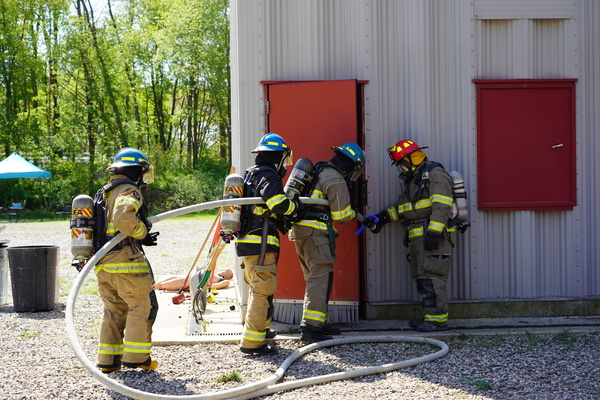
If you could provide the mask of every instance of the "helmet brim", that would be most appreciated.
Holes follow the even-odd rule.
[[[417,151],[430,148],[427,146],[423,146],[425,147],[419,147],[416,149],[404,155],[397,160],[395,162],[393,159],[391,153],[390,154],[390,158],[392,158],[392,164],[390,165],[398,165],[399,162],[404,158],[409,156]]]

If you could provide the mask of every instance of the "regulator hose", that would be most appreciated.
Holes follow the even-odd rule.
[[[188,400],[211,399],[247,399],[259,396],[292,389],[303,386],[386,372],[434,360],[442,357],[448,353],[449,349],[445,343],[434,339],[419,337],[385,336],[371,336],[349,337],[318,342],[298,349],[287,358],[274,374],[262,380],[240,387],[220,392],[195,395],[165,395],[147,392],[131,388],[122,384],[102,373],[86,356],[77,337],[74,325],[74,312],[77,296],[86,277],[107,252],[125,238],[124,234],[119,233],[92,256],[78,275],[68,298],[65,317],[67,336],[71,346],[82,365],[99,381],[109,388],[127,396],[139,399],[181,399]],[[285,372],[294,361],[309,352],[319,348],[344,344],[365,343],[401,342],[429,344],[441,348],[437,352],[414,359],[390,364],[308,378],[279,384],[274,383],[282,378]],[[226,205],[264,204],[263,200],[257,196],[253,198],[229,199],[198,204],[166,212],[150,218],[149,221],[154,224],[165,219]],[[303,197],[301,201],[306,204],[315,204],[328,205],[327,199],[311,199]]]

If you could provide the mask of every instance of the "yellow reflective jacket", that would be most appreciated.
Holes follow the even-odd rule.
[[[122,183],[106,194],[107,224],[106,236],[113,237],[120,232],[127,237],[115,250],[110,252],[101,259],[96,268],[96,272],[103,270],[110,273],[150,273],[150,267],[140,244],[134,242],[144,238],[148,232],[146,225],[138,218],[138,212],[143,204],[143,197],[139,188],[129,183]],[[117,174],[111,177],[110,181],[127,178],[126,176]]]

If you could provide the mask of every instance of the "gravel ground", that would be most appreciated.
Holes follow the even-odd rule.
[[[557,336],[494,336],[482,337],[460,336],[442,339],[451,347],[447,355],[435,361],[396,371],[301,388],[261,397],[271,399],[467,399],[600,399],[600,338],[598,334],[575,335],[565,332]],[[9,246],[58,244],[60,248],[60,299],[53,312],[15,313],[11,303],[0,308],[0,399],[128,399],[98,382],[80,363],[70,346],[65,329],[65,312],[67,297],[77,273],[70,265],[70,234],[67,221],[28,223],[8,223],[0,238],[10,240]],[[235,344],[216,344],[155,346],[152,355],[161,363],[156,371],[123,370],[108,375],[118,382],[143,391],[173,396],[202,394],[241,386],[270,376],[288,356],[301,346],[298,341],[278,341],[280,354],[268,357],[243,356]],[[436,352],[438,348],[425,345],[389,344],[353,344],[321,349],[310,353],[293,363],[284,376],[283,382],[319,375],[401,361]],[[147,251],[157,276],[185,273],[213,219],[168,219],[154,226],[160,233],[158,246]],[[77,299],[75,317],[78,338],[89,359],[94,361],[101,318],[101,304],[95,292],[95,278],[90,273]],[[239,383],[231,378],[241,378]]]

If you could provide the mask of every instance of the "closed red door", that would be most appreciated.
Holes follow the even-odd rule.
[[[477,116],[478,130],[477,134],[478,156],[478,209],[483,210],[571,210],[576,204],[576,128],[575,79],[540,79],[536,80],[474,80],[477,86]]]
[[[294,162],[300,158],[308,158],[315,164],[319,161],[328,161],[334,154],[330,147],[350,142],[359,143],[357,84],[356,80],[337,81],[293,82],[276,82],[264,83],[267,101],[267,131],[277,133],[283,137],[293,152]],[[344,225],[333,224],[340,233],[337,242],[334,284],[330,300],[347,301],[358,301],[360,296],[359,289],[359,240],[354,234],[358,226],[357,222],[353,221]],[[279,264],[279,284],[275,299],[303,299],[305,286],[302,271],[292,242],[282,235],[281,240],[281,254]],[[284,184],[289,175],[290,166]]]

